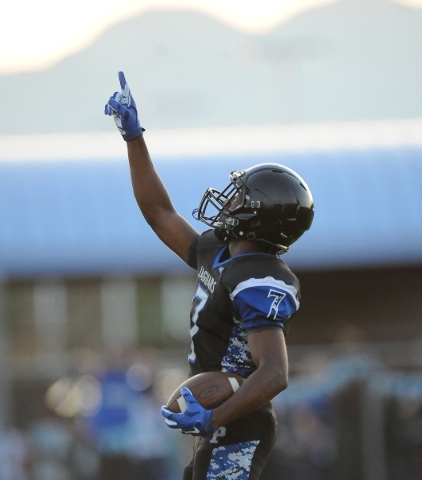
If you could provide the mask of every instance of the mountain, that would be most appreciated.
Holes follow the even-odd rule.
[[[343,0],[326,8],[307,12],[275,30],[267,37],[276,43],[289,45],[292,50],[297,52],[296,68],[301,72],[296,78],[296,85],[300,85],[300,96],[302,120],[311,121],[407,118],[422,116],[422,10],[411,9],[386,0]]]
[[[332,5],[308,11],[281,25],[266,35],[256,36],[243,33],[202,14],[185,11],[151,11],[111,28],[90,47],[68,58],[46,71],[0,76],[0,88],[4,113],[0,119],[0,134],[75,132],[114,129],[114,123],[103,115],[103,107],[109,96],[119,88],[117,72],[123,70],[137,102],[142,124],[147,128],[202,127],[208,126],[259,125],[270,123],[341,121],[364,119],[409,118],[422,116],[422,11],[398,5],[386,0],[343,0]]]

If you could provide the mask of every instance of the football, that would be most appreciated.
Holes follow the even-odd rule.
[[[187,387],[198,401],[203,408],[210,409],[214,409],[223,403],[232,396],[234,392],[238,389],[245,379],[238,375],[226,372],[214,371],[199,374],[191,377],[179,386],[172,394],[167,402],[166,407],[174,413],[182,413],[186,408],[186,403],[180,392],[182,387]]]

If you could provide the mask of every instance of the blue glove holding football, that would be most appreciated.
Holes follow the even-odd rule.
[[[185,400],[187,405],[186,410],[182,413],[174,413],[163,406],[161,412],[165,419],[166,424],[171,428],[181,430],[182,433],[189,434],[196,436],[200,436],[209,437],[216,431],[212,425],[212,410],[206,410],[200,405],[188,388],[182,387],[181,393]]]
[[[108,102],[105,106],[105,114],[113,117],[117,127],[119,130],[125,141],[130,141],[142,136],[144,129],[140,126],[135,102],[128,86],[123,72],[118,73],[121,88],[121,92],[115,92]]]

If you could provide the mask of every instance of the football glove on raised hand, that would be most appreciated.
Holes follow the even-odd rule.
[[[164,406],[162,407],[161,412],[165,419],[166,424],[171,428],[180,430],[185,434],[190,434],[196,436],[200,436],[209,437],[216,431],[212,425],[212,410],[206,410],[200,405],[188,388],[182,387],[181,393],[185,400],[187,405],[186,410],[182,413],[173,413]]]
[[[104,113],[113,117],[117,127],[119,130],[125,141],[130,141],[142,136],[144,129],[140,126],[135,102],[128,86],[123,72],[119,72],[118,75],[122,92],[115,92],[106,104]]]

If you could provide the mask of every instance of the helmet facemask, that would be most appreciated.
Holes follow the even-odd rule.
[[[249,222],[251,219],[257,217],[260,205],[259,201],[251,201],[248,195],[248,189],[242,181],[242,177],[245,172],[243,171],[235,171],[230,174],[230,183],[221,192],[213,188],[208,188],[202,198],[199,207],[193,213],[194,218],[201,221],[215,230],[217,237],[223,239],[233,238],[255,239],[254,235],[250,238],[248,238],[248,234],[252,228]]]

